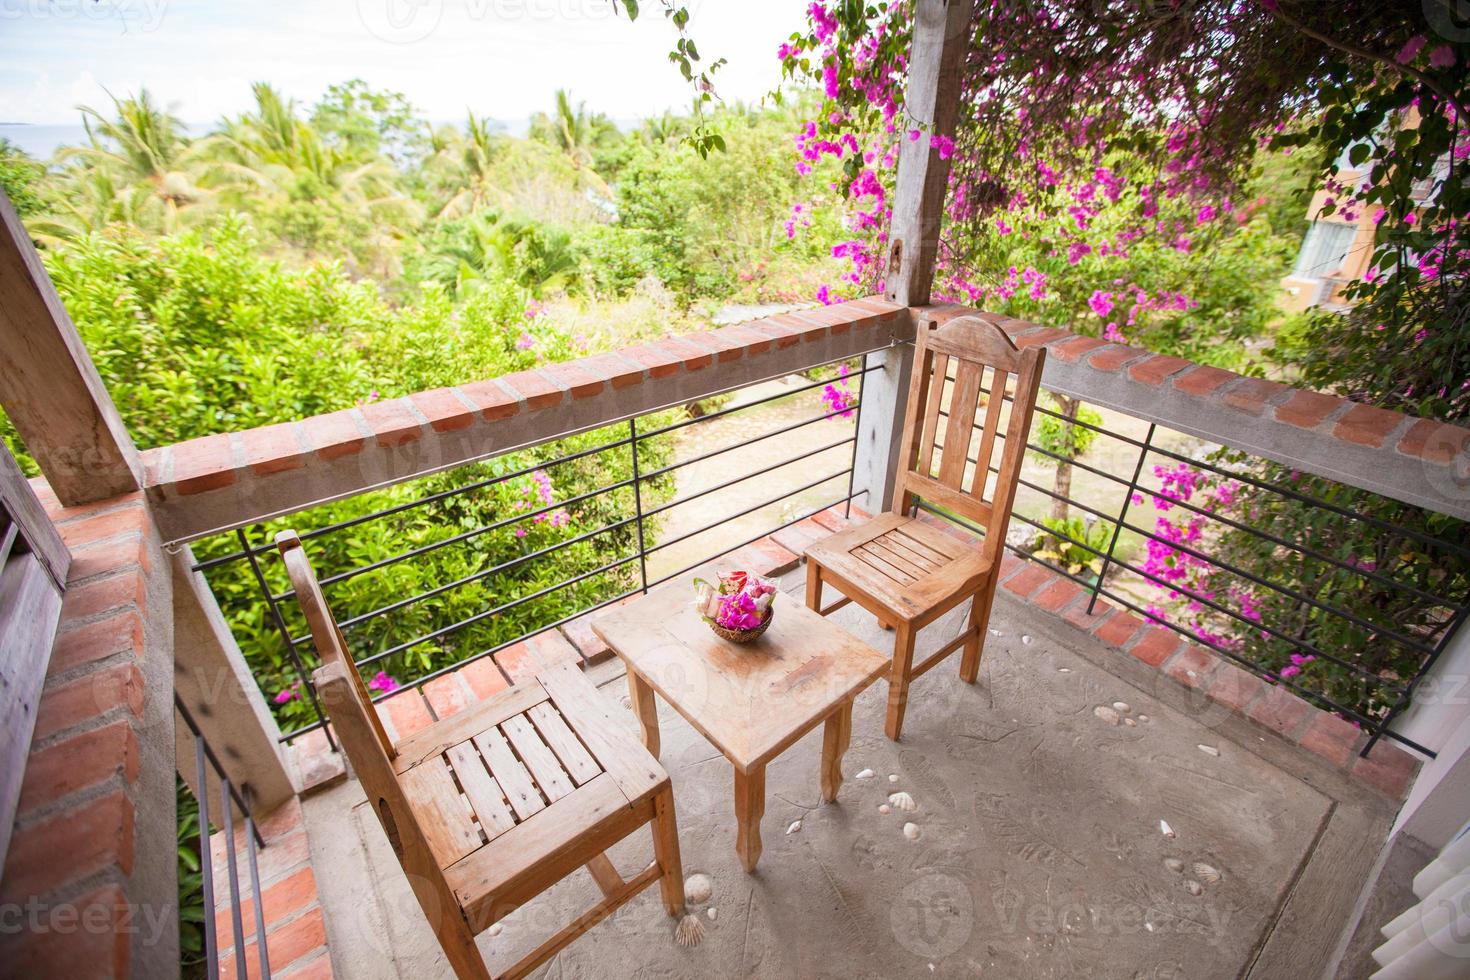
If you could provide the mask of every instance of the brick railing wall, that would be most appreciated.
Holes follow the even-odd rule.
[[[167,540],[189,539],[545,441],[911,339],[913,321],[905,309],[875,299],[856,301],[663,340],[490,379],[478,380],[288,423],[205,437],[144,453],[147,494]]]
[[[864,299],[660,341],[291,422],[193,440],[144,453],[147,495],[166,541],[191,539],[674,405],[911,339],[916,318],[934,323],[977,311],[954,304],[902,309],[879,299]],[[1049,355],[1043,379],[1045,387],[1344,483],[1470,520],[1470,429],[1418,418],[1028,322],[980,313],[1003,328],[1020,347],[1045,345]]]
[[[1301,389],[1123,345],[954,305],[937,305],[914,310],[919,319],[941,322],[975,312],[1002,327],[1019,347],[1042,345],[1049,352],[1041,384],[1046,388],[1337,481],[1470,521],[1470,429],[1369,406],[1336,396]]]
[[[178,972],[176,879],[171,587],[158,536],[141,493],[81,507],[63,509],[42,480],[31,483],[74,557],[23,782],[14,834],[0,882],[0,908],[7,917],[0,931],[0,973],[9,976],[95,977],[166,976]]]

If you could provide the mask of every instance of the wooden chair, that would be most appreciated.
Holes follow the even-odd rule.
[[[967,684],[975,681],[1044,359],[1041,347],[1019,351],[1001,328],[979,316],[962,316],[932,330],[921,324],[916,341],[914,376],[909,392],[894,499],[887,513],[828,538],[807,549],[807,605],[825,615],[854,600],[896,631],[885,730],[891,740],[900,738],[910,682],[963,645],[959,676]],[[972,600],[967,630],[918,665],[912,663],[916,632],[967,599]],[[919,498],[984,527],[985,537],[970,546],[915,518]],[[996,481],[989,479],[1006,400],[1000,396],[1012,376],[1014,381]],[[845,597],[822,609],[822,585],[830,584]],[[979,446],[973,459],[966,459],[977,436]],[[984,407],[983,426],[976,425],[977,413]]]
[[[679,916],[684,911],[684,892],[671,782],[657,761],[611,717],[600,696],[575,665],[566,663],[394,743],[387,737],[295,532],[285,531],[275,538],[324,665],[313,676],[333,728],[457,977],[490,980],[489,971],[475,944],[475,935],[585,864],[604,898],[513,966],[503,977],[523,977],[656,880],[668,915]],[[625,882],[603,851],[646,823],[652,825],[654,863]]]

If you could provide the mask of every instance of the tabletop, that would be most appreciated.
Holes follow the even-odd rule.
[[[762,636],[749,644],[737,644],[716,636],[693,609],[693,591],[687,583],[673,583],[593,618],[592,629],[641,677],[741,770],[762,765],[889,669],[886,657],[788,595],[777,593],[773,622]]]

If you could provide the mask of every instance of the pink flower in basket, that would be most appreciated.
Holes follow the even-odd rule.
[[[746,631],[758,628],[768,615],[777,588],[773,582],[752,576],[741,570],[719,576],[718,587],[703,579],[695,579],[696,594],[694,604],[696,612],[708,621],[721,628],[736,631]]]
[[[719,613],[716,617],[716,623],[723,628],[742,631],[753,629],[760,625],[763,614],[758,610],[754,598],[748,593],[742,592],[734,595],[722,597],[722,603]]]

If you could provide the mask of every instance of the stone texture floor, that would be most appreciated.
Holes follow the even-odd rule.
[[[680,949],[651,889],[537,971],[551,978],[684,977],[1303,977],[1359,974],[1335,966],[1349,942],[1343,931],[1392,819],[1392,805],[1313,756],[1266,733],[1143,666],[1001,593],[978,684],[961,685],[952,658],[916,683],[901,744],[881,734],[886,685],[880,681],[859,697],[839,804],[818,806],[819,731],[800,742],[769,767],[762,864],[753,876],[741,871],[733,849],[730,765],[673,711],[661,705],[662,761],[673,776],[685,871],[713,876],[714,896],[697,907],[708,933],[698,948]],[[356,783],[350,780],[306,799],[304,809],[335,975],[347,978],[433,978],[451,974]],[[589,876],[581,872],[479,939],[493,969],[502,969],[597,896]],[[626,877],[652,857],[647,834],[641,830],[610,853]],[[833,618],[882,650],[891,640],[867,614],[849,605]],[[903,836],[904,816],[878,812],[889,794],[901,790],[915,797],[918,841]],[[623,704],[624,683],[615,660],[592,671],[610,701]],[[955,626],[942,623],[924,637],[932,650]],[[1118,701],[1132,725],[1098,716]],[[798,569],[782,585],[795,589],[803,573]]]

